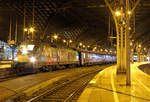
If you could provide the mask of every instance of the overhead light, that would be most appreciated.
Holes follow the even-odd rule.
[[[131,27],[130,27],[127,29],[131,30]]]
[[[72,40],[69,40],[69,43],[72,43]]]
[[[64,43],[66,43],[66,40],[63,40]]]
[[[105,52],[108,52],[107,48],[106,50],[105,48]]]
[[[53,37],[54,39],[58,39],[58,35],[54,35]]]
[[[85,45],[83,45],[83,48],[85,48]]]
[[[134,45],[132,44],[134,43],[130,42],[130,46]]]
[[[79,45],[82,46],[83,45],[80,41]]]
[[[29,30],[31,31],[29,32],[34,32],[35,31],[33,27],[32,26]]]
[[[29,30],[26,28],[24,28],[25,33],[27,31]]]
[[[139,44],[138,47],[141,47],[141,44]]]
[[[128,11],[129,16],[131,13],[131,11]]]
[[[116,16],[120,16],[121,15],[120,11],[116,11],[115,14]]]
[[[123,22],[124,26],[126,24],[124,20]]]
[[[95,51],[95,49],[92,50]]]
[[[97,47],[94,47],[94,49],[97,49]]]

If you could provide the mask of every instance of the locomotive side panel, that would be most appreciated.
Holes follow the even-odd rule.
[[[59,64],[77,64],[79,61],[77,52],[69,49],[59,49],[59,57],[60,61],[59,59]]]
[[[72,50],[68,50],[68,60],[70,64],[79,64],[79,55],[77,51]]]
[[[86,57],[86,53],[84,52],[80,52],[80,60],[81,66],[84,66],[86,63],[86,59],[85,61]]]
[[[51,46],[51,54],[52,52],[51,62],[53,65],[58,64],[59,60],[58,55],[58,49],[56,48],[52,48]]]
[[[68,50],[64,49],[60,49],[58,50],[59,54],[59,64],[68,64]]]

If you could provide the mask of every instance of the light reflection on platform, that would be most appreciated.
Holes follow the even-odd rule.
[[[146,74],[136,67],[139,65],[145,63],[136,63],[131,65],[131,86],[126,86],[126,75],[124,74],[120,74],[116,75],[116,66],[113,66],[106,69],[95,76],[95,77],[89,84],[80,97],[78,101],[79,102],[149,102],[150,100],[150,76]]]

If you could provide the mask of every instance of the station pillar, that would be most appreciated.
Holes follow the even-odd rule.
[[[143,60],[142,60],[144,63],[145,59],[145,55],[143,53]]]
[[[137,62],[141,62],[141,48],[138,48],[137,55]]]
[[[144,55],[144,61],[147,61],[147,55]]]
[[[125,11],[129,11],[129,0],[126,0],[126,2],[123,1],[123,0],[120,1],[122,2],[120,2],[122,6],[125,3],[125,6],[126,7],[121,6],[120,10],[121,14],[120,18],[118,19],[117,17],[118,25],[117,23],[118,28],[117,45],[117,66],[118,70],[117,68],[117,73],[127,73],[125,74],[129,73],[130,67],[130,45],[129,41],[130,43],[129,36],[130,31],[129,28],[130,27],[129,24],[130,26],[129,20],[130,22],[130,17],[129,19],[130,15]]]
[[[131,48],[131,62],[133,65],[134,61],[134,48]]]
[[[113,19],[115,24],[117,36],[117,74],[121,73],[125,73],[126,75],[126,84],[129,85],[131,84],[130,75],[130,43],[129,34],[131,29],[129,29],[130,27],[130,19],[133,12],[134,14],[134,11],[137,5],[139,4],[140,0],[136,0],[133,2],[132,2],[128,0],[104,0],[105,2],[112,14]]]

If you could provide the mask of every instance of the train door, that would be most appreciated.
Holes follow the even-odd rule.
[[[82,52],[79,52],[79,63],[81,67],[84,65],[83,55]]]

